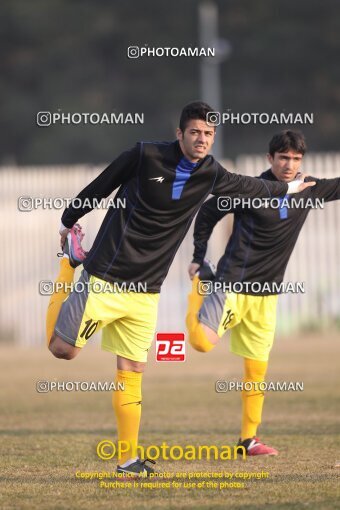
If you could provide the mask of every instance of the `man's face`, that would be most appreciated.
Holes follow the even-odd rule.
[[[296,175],[299,171],[302,161],[303,155],[292,150],[287,151],[289,152],[275,152],[274,157],[267,153],[267,157],[271,165],[271,170],[278,180],[285,182],[289,182],[295,179]]]
[[[178,127],[176,134],[182,151],[185,157],[190,161],[195,163],[206,156],[209,152],[214,142],[215,131],[214,127],[209,126],[204,120],[196,119],[190,119],[183,133]]]

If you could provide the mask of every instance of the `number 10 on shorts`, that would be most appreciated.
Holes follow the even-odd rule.
[[[185,361],[185,342],[184,333],[157,333],[156,338],[156,361],[174,361],[181,362]]]

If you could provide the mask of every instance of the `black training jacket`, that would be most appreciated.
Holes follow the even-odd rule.
[[[91,249],[84,263],[85,269],[91,274],[109,282],[146,283],[148,292],[158,293],[175,255],[197,211],[210,194],[234,197],[257,197],[284,196],[288,189],[287,184],[238,175],[227,171],[209,154],[192,169],[189,179],[180,167],[191,165],[185,158],[177,141],[168,143],[138,143],[131,150],[124,152],[107,167],[100,175],[81,191],[77,198],[82,199],[100,199],[108,197],[116,188],[120,187],[115,198],[126,199],[126,208],[118,208],[112,207],[108,210]],[[63,213],[62,222],[66,227],[70,228],[93,207],[77,208],[70,206]],[[173,198],[174,189],[177,185],[176,197]]]
[[[234,221],[232,233],[228,241],[225,252],[218,263],[216,277],[218,281],[231,283],[258,282],[263,287],[274,282],[279,285],[283,281],[285,270],[301,229],[311,209],[321,205],[322,200],[326,202],[340,199],[340,178],[320,179],[309,177],[305,181],[316,181],[316,185],[305,189],[303,192],[286,197],[293,207],[288,207],[286,201],[280,209],[274,202],[274,207],[250,208],[243,208],[239,206],[226,211],[218,210],[217,198],[213,197],[204,203],[197,216],[194,231],[194,248],[193,262],[202,264],[207,248],[207,244],[214,227],[226,214],[234,213]],[[270,183],[279,182],[271,171],[267,170],[256,179],[262,179]],[[251,290],[251,286],[243,284],[243,288],[238,284],[237,289],[246,294],[255,294]],[[263,292],[256,292],[256,295],[278,294],[267,289]],[[322,210],[317,213],[322,214]]]

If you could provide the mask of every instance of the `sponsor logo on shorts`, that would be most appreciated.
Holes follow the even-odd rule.
[[[162,362],[165,361],[174,361],[181,362],[185,361],[186,352],[185,349],[185,338],[184,333],[157,333],[156,338],[156,361]]]

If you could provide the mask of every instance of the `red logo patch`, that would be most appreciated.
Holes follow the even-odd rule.
[[[156,361],[174,361],[181,362],[185,361],[185,340],[184,333],[157,333],[156,340]]]

